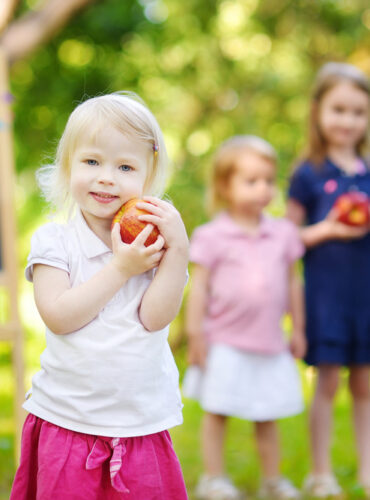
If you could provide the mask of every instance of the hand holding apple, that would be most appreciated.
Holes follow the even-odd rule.
[[[369,231],[369,197],[364,193],[356,191],[352,191],[343,194],[338,197],[326,218],[320,222],[320,229],[324,236],[322,241],[333,240],[350,241],[354,239],[359,239],[365,236]]]
[[[153,268],[158,267],[165,251],[163,250],[164,240],[160,234],[152,245],[144,246],[154,226],[148,223],[131,244],[123,243],[121,236],[119,223],[115,223],[111,233],[113,257],[110,262],[127,280],[135,275],[141,274]]]
[[[136,208],[136,204],[145,201],[137,198],[135,198],[126,202],[115,215],[112,222],[112,229],[116,223],[120,223],[120,232],[122,241],[129,244],[133,242],[140,232],[147,226],[148,222],[145,222],[138,219],[140,215],[148,214],[149,212],[143,209]],[[145,242],[145,246],[149,246],[155,242],[159,234],[158,228],[155,226],[149,235]]]
[[[165,248],[173,248],[187,255],[189,243],[185,227],[180,215],[176,208],[170,203],[161,199],[149,196],[145,196],[142,202],[138,203],[138,208],[146,211],[147,213],[139,216],[139,220],[157,226],[161,235],[165,241]]]
[[[370,209],[369,199],[366,193],[355,191],[350,191],[339,196],[336,200],[333,206],[333,210],[336,215],[336,220],[350,226],[361,227],[365,226],[369,224],[369,207]]]

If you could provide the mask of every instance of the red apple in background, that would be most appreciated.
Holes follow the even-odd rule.
[[[334,209],[337,214],[337,220],[348,225],[355,226],[363,226],[369,224],[369,198],[366,193],[355,191],[350,191],[339,196],[336,200],[333,206]]]
[[[134,198],[125,203],[114,216],[112,223],[112,228],[117,221],[120,225],[120,232],[122,241],[129,244],[133,242],[138,234],[141,232],[148,223],[138,219],[139,215],[149,214],[146,210],[138,209],[135,204],[145,201],[137,198]],[[155,226],[145,242],[145,246],[149,246],[155,242],[159,234],[158,228]]]

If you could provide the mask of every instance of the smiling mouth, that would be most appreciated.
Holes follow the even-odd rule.
[[[118,197],[118,196],[107,193],[99,192],[92,192],[90,193],[95,200],[101,203],[109,203],[119,198]]]

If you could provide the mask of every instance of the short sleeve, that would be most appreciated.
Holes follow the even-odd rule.
[[[301,239],[298,227],[295,224],[288,220],[284,219],[285,230],[286,240],[286,257],[288,262],[291,263],[299,259],[304,255],[305,251],[305,247]]]
[[[314,192],[314,175],[311,167],[307,164],[303,164],[293,173],[290,184],[289,188],[288,193],[289,198],[292,198],[297,201],[301,204],[308,210],[313,200]]]
[[[210,269],[214,267],[217,261],[217,252],[219,244],[210,224],[203,225],[195,230],[191,238],[190,245],[190,261]]]
[[[50,223],[39,228],[33,235],[31,239],[31,250],[27,260],[27,265],[25,271],[26,280],[33,282],[33,266],[36,264],[43,264],[58,268],[63,270],[69,272],[69,261],[65,243],[65,236],[63,226],[54,223]]]

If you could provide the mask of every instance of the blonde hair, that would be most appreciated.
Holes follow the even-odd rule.
[[[70,115],[58,145],[54,164],[40,168],[37,173],[37,178],[44,197],[54,209],[59,210],[66,208],[70,214],[74,204],[69,192],[69,185],[72,155],[81,136],[87,132],[94,138],[104,126],[111,125],[124,134],[133,136],[147,144],[148,149],[152,151],[152,160],[147,167],[147,175],[144,187],[144,194],[159,196],[163,194],[165,184],[168,159],[163,135],[156,119],[140,98],[136,94],[129,92],[116,92],[114,93],[91,98],[78,105]]]
[[[320,165],[323,161],[327,153],[327,143],[320,130],[319,125],[319,115],[320,103],[327,92],[340,83],[347,82],[364,92],[370,97],[370,86],[369,81],[365,74],[358,68],[350,64],[333,62],[329,62],[322,67],[318,73],[313,87],[311,104],[309,116],[309,120],[308,141],[304,155],[304,158],[309,160],[316,165]],[[356,151],[358,155],[364,155],[368,145],[368,138],[366,133],[356,146]]]
[[[238,135],[230,138],[221,144],[216,153],[213,160],[213,167],[211,171],[211,175],[207,195],[207,211],[212,214],[226,207],[226,201],[224,195],[224,188],[228,183],[235,170],[237,159],[242,152],[249,151],[258,155],[275,165],[277,162],[277,155],[275,150],[271,144],[259,137],[252,135]]]

